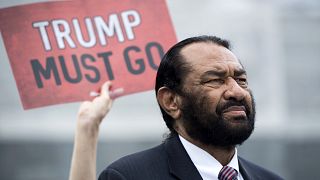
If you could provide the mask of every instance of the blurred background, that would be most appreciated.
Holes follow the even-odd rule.
[[[278,173],[286,179],[294,180],[307,179],[319,179],[320,143],[320,44],[320,0],[204,0],[198,1],[166,0],[176,32],[178,41],[191,36],[206,34],[215,35],[231,40],[233,46],[233,50],[242,61],[249,74],[249,82],[255,96],[257,105],[257,122],[256,129],[252,137],[239,148],[240,154],[246,158]],[[67,180],[73,145],[76,116],[80,103],[57,105],[25,111],[23,110],[3,42],[1,37],[0,45],[0,180]],[[156,103],[154,92],[151,91],[118,98],[111,111],[105,119],[101,128],[98,148],[97,173],[99,174],[108,164],[122,156],[151,147],[160,143],[167,131]],[[37,2],[36,0],[0,0],[0,8]]]

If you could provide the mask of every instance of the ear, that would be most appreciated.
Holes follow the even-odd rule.
[[[179,119],[181,115],[180,104],[180,98],[175,92],[170,89],[166,87],[162,87],[158,90],[157,95],[157,100],[160,105],[164,110],[168,114],[174,119]]]

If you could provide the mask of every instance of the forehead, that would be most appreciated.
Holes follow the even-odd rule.
[[[209,42],[202,42],[198,43],[195,43],[188,45],[182,49],[180,53],[184,58],[187,64],[191,65],[192,68],[196,70],[207,69],[211,69],[213,68],[219,70],[229,69],[230,71],[230,68],[235,69],[243,69],[243,68],[236,56],[228,49],[222,46]]]

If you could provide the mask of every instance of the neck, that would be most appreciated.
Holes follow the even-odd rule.
[[[219,161],[221,165],[225,166],[226,165],[230,162],[233,157],[235,153],[235,146],[224,147],[220,147],[211,145],[205,145],[201,143],[194,141],[195,142],[191,142],[200,148],[206,151],[207,152],[217,160]]]
[[[207,152],[212,156],[218,161],[219,161],[221,165],[225,166],[226,165],[230,162],[233,157],[235,153],[235,146],[230,146],[224,147],[209,145],[204,144],[198,141],[193,139],[185,133],[183,133],[179,132],[178,134],[191,143],[202,149]]]

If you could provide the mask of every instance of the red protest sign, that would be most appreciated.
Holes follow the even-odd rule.
[[[120,2],[111,0],[92,0],[86,1],[48,2],[0,9],[0,26],[5,45],[24,109],[28,109],[42,106],[90,99],[89,93],[97,88],[107,80],[113,81],[113,88],[124,88],[124,95],[153,89],[156,71],[164,53],[176,40],[165,0],[124,0]]]

